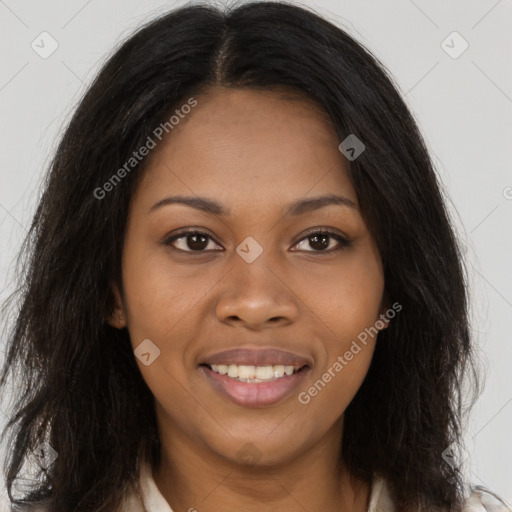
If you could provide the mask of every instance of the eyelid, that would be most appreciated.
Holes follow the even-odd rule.
[[[296,252],[306,252],[320,254],[330,254],[349,247],[353,244],[354,240],[350,238],[345,234],[334,228],[322,227],[314,227],[301,234],[292,247],[294,247],[309,237],[315,234],[319,234],[326,235],[338,241],[339,247],[322,251],[315,250],[307,251],[293,251]],[[161,243],[165,246],[172,246],[172,243],[181,238],[186,238],[187,235],[205,235],[218,246],[222,246],[208,230],[204,228],[189,227],[185,227],[165,237]],[[205,250],[199,251],[185,250],[174,248],[177,252],[201,254],[212,252],[212,250]],[[213,252],[221,252],[218,249]]]
[[[171,246],[173,242],[180,238],[184,238],[188,235],[205,235],[213,241],[217,245],[222,246],[209,231],[203,228],[187,227],[186,228],[182,228],[177,231],[172,233],[165,236],[161,243],[165,246]],[[210,251],[184,251],[180,249],[175,249],[181,252],[196,253],[200,254],[201,253],[212,252]]]
[[[337,248],[320,251],[316,250],[306,251],[302,252],[317,254],[332,254],[352,246],[354,240],[349,237],[345,234],[334,228],[322,227],[314,227],[301,234],[299,239],[294,243],[293,247],[294,247],[304,240],[313,235],[317,234],[326,235],[334,239],[339,243]],[[301,251],[293,251],[297,253]]]
[[[317,227],[311,228],[300,234],[298,239],[295,245],[307,237],[317,233],[326,234],[332,236],[336,236],[342,238],[348,242],[354,241],[350,239],[350,237],[341,231],[335,228],[318,226]]]

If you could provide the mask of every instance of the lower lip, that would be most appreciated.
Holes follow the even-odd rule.
[[[207,366],[199,366],[208,380],[219,393],[238,405],[249,407],[261,407],[275,404],[287,398],[300,384],[309,370],[309,367],[304,367],[299,371],[291,375],[286,375],[280,378],[267,382],[245,382],[239,381],[213,371]]]

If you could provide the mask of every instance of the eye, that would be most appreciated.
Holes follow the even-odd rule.
[[[352,241],[337,233],[326,230],[318,230],[310,233],[299,242],[295,247],[309,243],[310,247],[313,247],[313,251],[305,251],[308,252],[320,252],[331,253],[339,251],[351,245]],[[338,243],[338,247],[332,247],[330,242],[335,241]]]
[[[161,243],[166,246],[172,246],[179,251],[186,252],[208,252],[209,243],[212,242],[219,247],[208,233],[198,230],[188,230],[177,233],[167,238]],[[307,243],[315,250],[311,251],[306,250],[306,252],[316,252],[333,253],[351,245],[352,241],[337,233],[327,230],[316,230],[301,239],[294,247],[298,247]],[[330,243],[334,241],[339,245],[333,248]],[[211,249],[209,250],[219,251],[219,249]],[[176,241],[182,246],[177,246]]]
[[[188,230],[173,235],[165,239],[162,243],[166,246],[172,245],[175,248],[180,251],[187,252],[206,252],[205,250],[209,245],[208,241],[214,241],[208,233],[197,230]],[[173,242],[179,242],[182,247],[176,247]]]

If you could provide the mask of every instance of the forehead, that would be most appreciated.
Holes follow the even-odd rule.
[[[357,204],[357,197],[348,177],[343,156],[338,149],[339,140],[326,113],[309,98],[287,90],[265,91],[216,87],[195,98],[197,104],[169,133],[151,154],[151,159],[141,182],[138,193],[149,201],[164,193],[181,193],[213,196],[226,205],[251,201],[255,204],[291,202],[299,197],[339,192]]]

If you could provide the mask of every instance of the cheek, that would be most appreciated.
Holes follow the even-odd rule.
[[[361,351],[350,361],[331,361],[323,373],[319,375],[317,379],[313,381],[310,387],[302,391],[297,399],[303,408],[303,415],[313,419],[315,430],[322,431],[332,425],[341,417],[361,386],[368,371],[373,353],[374,344],[369,344],[365,347],[361,347]]]
[[[126,256],[123,263],[123,280],[127,302],[127,312],[129,331],[134,338],[146,337],[164,340],[171,333],[181,329],[186,324],[194,309],[215,285],[216,281],[215,276],[199,271],[198,267],[184,271],[183,267],[175,264],[166,256],[165,251],[145,249],[134,244],[128,244],[125,250]]]
[[[300,295],[306,297],[304,301],[310,310],[314,311],[321,329],[325,332],[327,345],[343,350],[343,346],[337,347],[341,340],[357,337],[359,333],[367,327],[373,325],[378,318],[384,286],[382,271],[377,260],[359,256],[354,256],[343,263],[329,268],[310,272],[308,279]]]
[[[210,435],[218,425],[223,427],[222,431],[215,434],[219,436],[225,435],[225,431],[229,428],[229,424],[223,425],[223,419],[218,417],[218,412],[211,404],[200,401],[188,389],[184,384],[186,377],[183,373],[183,365],[173,365],[166,359],[165,363],[160,357],[150,367],[141,366],[141,371],[143,378],[154,397],[157,413],[158,423],[163,422],[167,427],[161,427],[164,432],[168,427],[168,420],[179,429],[198,440],[205,436],[200,434],[203,425],[209,426]],[[216,420],[212,423],[212,417]]]
[[[378,260],[367,258],[360,258],[332,272],[330,280],[325,279],[315,281],[319,284],[311,296],[311,307],[314,307],[322,335],[323,353],[316,370],[312,386],[303,390],[303,395],[299,402],[309,409],[313,416],[319,415],[328,423],[340,416],[352,400],[365,378],[371,363],[377,337],[376,322],[379,318],[381,300],[384,287],[384,282]]]

